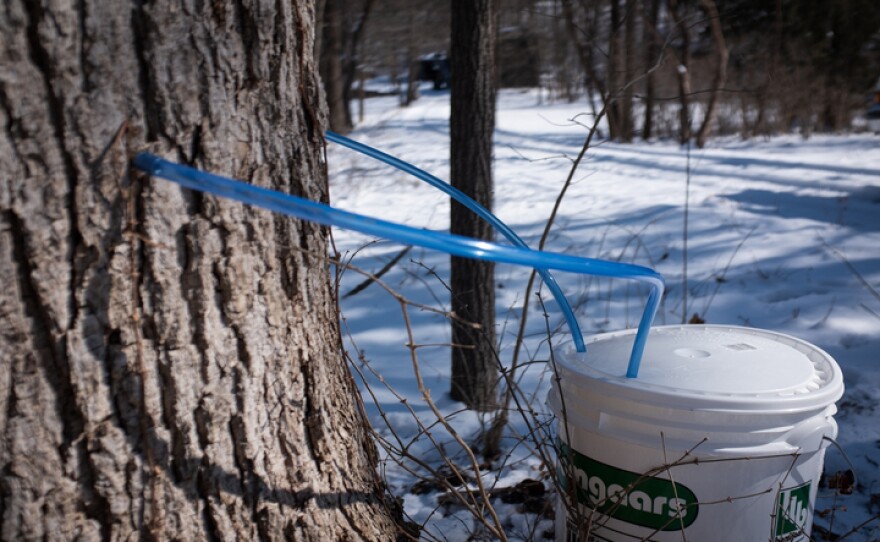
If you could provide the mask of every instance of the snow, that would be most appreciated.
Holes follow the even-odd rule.
[[[880,366],[880,252],[880,137],[868,134],[812,136],[809,140],[793,135],[745,141],[733,138],[711,140],[706,149],[688,149],[668,140],[617,144],[597,137],[576,174],[548,239],[547,250],[641,264],[657,269],[667,280],[667,296],[655,323],[679,323],[695,314],[709,323],[758,327],[801,337],[830,353],[842,366],[847,390],[838,405],[839,443],[847,458],[833,446],[827,451],[826,474],[846,470],[850,460],[859,479],[854,494],[834,496],[834,489],[820,489],[817,511],[833,510],[815,523],[841,535],[880,513]],[[495,213],[531,246],[536,246],[555,201],[592,121],[586,103],[546,103],[537,91],[502,91],[499,96],[495,142]],[[400,303],[376,284],[341,301],[344,330],[356,373],[363,374],[373,395],[359,379],[368,415],[381,436],[401,439],[412,456],[436,468],[443,458],[424,430],[459,464],[467,464],[467,457],[435,419],[417,386]],[[334,144],[328,149],[332,203],[336,207],[421,228],[448,230],[449,200],[420,181]],[[394,95],[367,100],[365,121],[350,136],[448,180],[449,166],[449,93],[423,87],[421,99],[403,109]],[[447,396],[449,372],[448,323],[444,316],[411,306],[409,311],[420,371],[433,400],[465,441],[472,442],[491,417],[465,411]],[[556,274],[587,334],[636,326],[644,305],[646,289],[626,281]],[[383,474],[411,520],[424,526],[423,540],[467,540],[476,530],[473,519],[459,507],[437,504],[440,491],[410,492],[419,479],[383,454]],[[442,310],[448,309],[448,255],[415,247],[381,280],[407,299]],[[546,292],[541,292],[549,320],[531,303],[525,357],[538,361],[519,374],[522,388],[543,421],[548,418],[544,401],[548,387],[546,325],[552,328],[554,345],[567,339],[562,315]],[[529,270],[509,265],[496,266],[498,327],[502,361],[511,358]],[[512,435],[505,440],[507,455],[482,474],[486,485],[507,488],[526,478],[541,479],[546,465]],[[403,247],[349,231],[333,229],[335,247],[353,266],[376,273]],[[521,512],[520,505],[496,502],[511,539],[538,540],[553,529],[552,519]],[[683,221],[686,184],[689,207],[687,230],[687,307],[683,307]],[[880,520],[871,522],[846,539],[858,542],[880,539]],[[365,279],[352,270],[342,270],[340,292],[344,294]],[[514,415],[511,432],[526,433],[525,424]]]

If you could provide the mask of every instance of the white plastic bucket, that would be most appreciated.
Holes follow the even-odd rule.
[[[799,339],[763,330],[729,326],[693,325],[652,328],[638,378],[624,377],[635,330],[597,335],[588,340],[586,354],[564,346],[554,354],[558,377],[547,399],[558,421],[559,479],[566,490],[557,507],[557,541],[631,541],[635,540],[704,542],[807,541],[812,524],[813,508],[828,440],[836,437],[835,404],[844,390],[840,368],[826,352]],[[578,508],[566,508],[577,488]]]

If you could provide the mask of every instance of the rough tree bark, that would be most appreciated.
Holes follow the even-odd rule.
[[[395,526],[384,506],[375,471],[375,460],[351,378],[342,357],[323,228],[188,191],[126,169],[132,152],[146,148],[175,160],[322,201],[327,198],[321,131],[326,121],[313,58],[314,16],[310,2],[215,1],[200,5],[168,0],[122,2],[9,0],[0,11],[0,335],[0,535],[3,540],[262,540],[393,540]]]
[[[452,25],[450,65],[451,71],[451,109],[450,122],[451,144],[451,184],[491,210],[492,198],[492,149],[495,109],[495,0],[451,0]],[[494,267],[492,263],[452,257],[451,268],[452,311],[465,319],[479,325],[477,329],[454,322],[452,326],[452,375],[451,396],[473,409],[488,410],[496,406],[497,358],[495,350],[495,312]],[[451,206],[451,231],[456,234],[488,240],[493,239],[492,227],[454,200]]]

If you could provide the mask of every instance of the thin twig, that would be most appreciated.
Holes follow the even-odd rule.
[[[876,521],[880,521],[880,514],[877,514],[867,519],[842,535],[836,541],[841,542],[850,536],[856,533],[871,523]]]
[[[875,299],[880,300],[880,294],[858,271],[845,255],[827,243],[824,239],[820,237],[824,247],[839,259],[856,278],[868,291]]]
[[[345,263],[334,257],[330,257],[329,261],[335,265],[341,266],[349,270],[367,277],[374,281],[396,300],[421,310],[441,315],[465,325],[473,327],[475,329],[479,329],[479,325],[460,317],[453,312],[439,309],[407,299],[380,279],[369,272],[362,269],[350,263]],[[305,252],[309,252],[304,249],[297,247],[288,247],[294,250],[299,250]]]
[[[364,290],[377,279],[382,277],[384,275],[391,269],[411,250],[412,246],[406,246],[373,276],[368,277],[341,297],[344,299],[351,297]]]
[[[491,502],[482,481],[479,464],[473,452],[439,410],[431,397],[430,392],[425,385],[420,370],[416,350],[412,347],[415,343],[411,324],[408,313],[408,305],[401,301],[401,309],[406,326],[409,341],[412,364],[418,387],[426,403],[449,434],[458,443],[468,456],[475,474],[475,478],[483,504],[493,520],[494,527],[484,523],[503,542],[508,542],[502,524]],[[481,513],[479,519],[483,519]]]
[[[720,274],[719,278],[725,277],[730,268],[735,257],[744,244],[757,229],[755,225],[740,241],[733,251],[724,268]],[[705,320],[709,309],[721,285],[720,281],[716,280],[715,288],[704,306],[701,317]]]

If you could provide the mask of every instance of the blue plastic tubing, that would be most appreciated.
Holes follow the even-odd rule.
[[[409,163],[387,154],[374,148],[329,131],[324,134],[329,141],[339,144],[390,165],[423,181],[435,188],[445,193],[490,224],[513,244],[522,248],[529,248],[527,244],[512,230],[492,213],[469,196],[451,185]],[[563,314],[570,329],[576,350],[583,353],[585,349],[582,332],[572,309],[555,279],[548,270],[541,268],[535,268],[553,295]]]
[[[151,175],[174,182],[186,188],[212,194],[259,207],[271,211],[324,225],[349,229],[411,245],[420,246],[463,257],[532,267],[540,271],[551,269],[582,274],[632,279],[645,283],[650,287],[647,304],[639,323],[626,374],[630,378],[637,377],[650,326],[659,307],[664,287],[663,278],[652,269],[635,265],[573,256],[559,253],[535,251],[521,246],[512,247],[450,234],[419,229],[341,210],[323,204],[216,175],[171,162],[149,153],[140,153],[134,159],[133,166]],[[583,346],[583,339],[579,334],[574,338]]]

